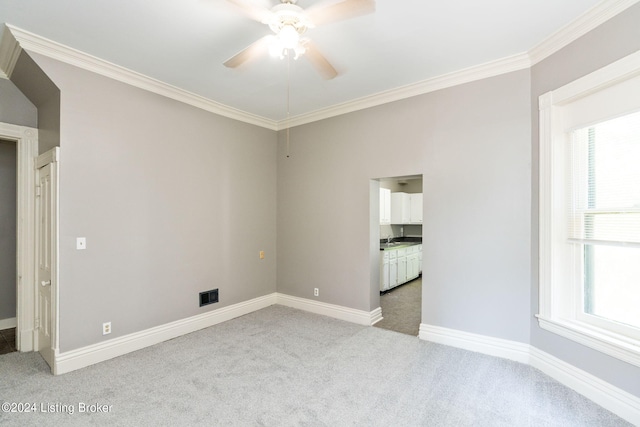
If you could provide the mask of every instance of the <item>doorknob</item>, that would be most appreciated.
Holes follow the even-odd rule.
[[[41,286],[46,287],[44,286],[51,285],[51,280],[47,280],[49,281],[41,281]]]

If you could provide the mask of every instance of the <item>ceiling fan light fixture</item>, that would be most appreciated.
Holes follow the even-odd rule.
[[[292,25],[288,25],[288,24],[283,26],[277,36],[280,43],[284,49],[294,49],[299,45],[300,35],[296,29]]]

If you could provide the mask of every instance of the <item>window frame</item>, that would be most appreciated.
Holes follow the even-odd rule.
[[[539,97],[540,136],[539,213],[539,312],[536,316],[540,327],[634,365],[640,366],[640,340],[607,327],[607,322],[592,321],[583,314],[581,308],[583,293],[581,281],[576,279],[582,274],[582,264],[579,260],[582,253],[582,243],[569,244],[567,239],[566,220],[567,216],[566,185],[567,154],[565,149],[568,136],[565,123],[566,107],[588,96],[600,93],[611,87],[640,76],[640,50],[609,65],[553,91],[545,93]]]

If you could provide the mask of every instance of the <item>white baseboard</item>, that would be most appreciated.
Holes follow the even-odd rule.
[[[286,306],[347,321],[358,324],[369,326],[382,319],[380,307],[370,312],[363,311],[332,304],[325,303],[298,297],[291,296],[285,294],[277,293],[277,304]]]
[[[0,319],[0,330],[15,328],[17,324],[16,317],[12,317],[14,318]]]
[[[57,375],[66,373],[147,347],[189,333],[253,312],[272,305],[276,304],[276,293],[268,295],[170,323],[74,350],[55,355],[53,374]]]
[[[486,336],[425,324],[421,324],[419,331],[419,338],[425,340],[447,345],[472,351],[512,360],[527,364],[530,362],[530,346],[527,344]]]
[[[531,360],[530,365],[536,368],[565,385],[636,426],[640,426],[640,398],[624,391],[608,383],[553,356],[534,347],[531,347]]]
[[[16,342],[18,351],[23,352],[27,352],[34,351],[34,330],[30,329],[26,330],[20,330],[20,335],[16,337],[18,342]]]
[[[378,307],[371,312],[371,321],[370,325],[373,325],[382,320],[383,320],[382,312],[381,307]]]
[[[527,344],[485,336],[431,325],[421,324],[419,337],[421,339],[507,359],[513,360],[530,365],[548,375],[564,385],[574,390],[606,409],[633,424],[640,426],[640,398],[622,390],[549,354]]]

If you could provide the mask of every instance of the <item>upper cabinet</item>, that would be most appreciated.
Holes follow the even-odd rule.
[[[423,197],[422,193],[416,193],[414,194],[410,194],[410,224],[422,224],[423,218]]]
[[[391,193],[391,224],[422,224],[423,217],[422,210],[422,193],[411,194],[400,192]]]
[[[409,194],[401,192],[395,192],[391,194],[391,224],[408,224],[410,219],[410,201]]]
[[[387,225],[391,224],[391,193],[390,189],[380,188],[380,225]]]

